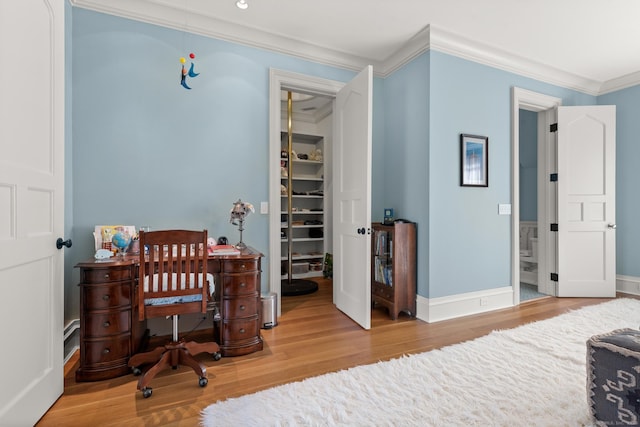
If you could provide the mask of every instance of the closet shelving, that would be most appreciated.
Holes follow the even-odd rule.
[[[288,262],[292,263],[292,279],[323,276],[322,268],[325,250],[324,173],[323,147],[323,136],[293,133],[292,138],[293,143],[291,160],[288,155],[288,132],[281,132],[281,139],[282,152],[280,161],[281,173],[281,271],[282,279],[288,279]],[[288,207],[289,197],[292,204],[291,218],[289,218]],[[292,245],[291,259],[289,259],[288,247],[290,241]],[[289,188],[289,170],[291,170],[291,188]],[[290,160],[292,168],[287,167]],[[293,221],[289,229],[289,220]]]

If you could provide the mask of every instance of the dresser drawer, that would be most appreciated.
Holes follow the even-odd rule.
[[[222,323],[223,334],[222,335],[222,345],[229,345],[231,342],[234,346],[241,345],[243,341],[255,341],[257,336],[259,336],[259,320],[257,314],[251,318],[246,319],[228,320],[224,320]]]
[[[232,275],[222,275],[223,285],[223,296],[229,296],[255,294],[260,284],[258,279],[260,276],[258,272],[253,273]]]
[[[223,260],[222,271],[224,273],[236,273],[251,272],[259,270],[259,260],[255,259],[249,259],[245,260]]]
[[[247,298],[243,298],[223,299],[223,311],[225,319],[229,319],[244,318],[254,316],[257,312],[257,297],[251,297]]]
[[[111,363],[121,360],[126,360],[131,353],[129,334],[124,336],[102,340],[83,340],[80,351],[81,365],[91,365]]]
[[[129,332],[131,328],[130,322],[131,316],[131,310],[125,310],[123,311],[119,311],[97,314],[89,314],[85,315],[84,320],[85,321],[84,330],[85,337],[103,337],[112,335],[116,335]]]
[[[95,286],[87,285],[81,285],[83,298],[82,305],[86,310],[95,310],[108,309],[121,306],[130,306],[132,302],[132,289],[131,282],[125,282],[108,285]]]
[[[133,274],[131,266],[117,267],[113,267],[95,268],[83,268],[81,271],[81,282],[86,283],[101,283],[121,281],[132,280]]]

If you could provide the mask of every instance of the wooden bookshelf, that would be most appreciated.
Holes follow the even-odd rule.
[[[398,314],[404,311],[412,317],[416,316],[416,230],[415,223],[407,222],[397,222],[391,225],[386,225],[379,223],[373,223],[372,257],[371,292],[372,307],[381,306],[387,308],[391,319],[395,320]]]

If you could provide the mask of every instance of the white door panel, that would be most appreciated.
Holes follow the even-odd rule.
[[[0,3],[0,323],[3,327],[4,354],[0,368],[0,425],[33,425],[63,392],[63,252],[56,249],[56,239],[63,236],[64,180],[64,0],[22,0]]]
[[[334,149],[333,154],[334,176],[334,207],[333,234],[334,258],[333,273],[334,301],[337,307],[364,328],[369,330],[371,318],[370,267],[371,238],[368,231],[371,223],[370,199],[371,195],[371,152],[372,130],[372,67],[368,66],[341,90],[336,97],[334,113]]]
[[[615,224],[615,106],[583,106],[579,107],[558,107],[558,116],[558,296],[583,297],[615,297],[615,229],[609,226]]]

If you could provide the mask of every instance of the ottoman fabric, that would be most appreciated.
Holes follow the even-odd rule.
[[[609,426],[640,425],[640,331],[632,329],[619,329],[606,334],[591,337],[587,342],[587,392],[589,407],[592,415],[600,426],[605,425]]]

